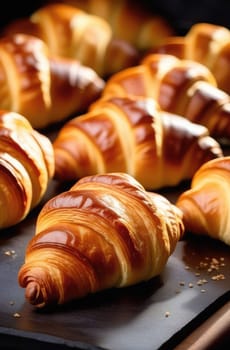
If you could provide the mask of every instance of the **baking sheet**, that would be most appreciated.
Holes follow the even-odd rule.
[[[118,290],[110,290],[99,293],[52,310],[36,310],[24,300],[24,290],[18,285],[17,278],[18,269],[24,261],[24,254],[27,243],[33,235],[37,214],[45,201],[52,196],[63,190],[57,182],[51,181],[48,191],[42,203],[21,223],[10,229],[1,232],[0,243],[0,279],[1,283],[0,314],[0,343],[4,348],[31,349],[41,348],[41,343],[44,349],[60,348],[122,350],[141,350],[168,349],[172,348],[186,336],[189,332],[217,309],[230,299],[230,248],[224,244],[205,237],[195,237],[187,236],[179,242],[174,253],[170,258],[162,274],[148,282]],[[167,189],[161,192],[173,202],[183,188],[178,189]],[[208,271],[213,257],[218,260],[219,271]],[[218,274],[222,274],[224,279],[212,280]]]
[[[111,290],[100,293],[57,309],[44,312],[36,310],[24,300],[24,291],[17,283],[17,271],[24,261],[24,253],[28,240],[33,236],[36,217],[41,206],[39,206],[23,222],[8,230],[0,231],[0,348],[7,349],[56,349],[73,348],[83,350],[149,350],[174,348],[183,338],[226,302],[230,300],[230,248],[222,243],[203,237],[189,237],[178,243],[176,250],[169,260],[162,274],[148,282],[120,290]],[[202,3],[200,7],[201,11],[185,12],[183,6],[166,6],[167,1],[161,1],[156,2],[156,8],[169,9],[169,16],[180,32],[185,32],[194,22],[202,17]],[[209,264],[211,257],[223,262],[218,273],[222,273],[225,279],[221,280],[212,280],[212,276],[216,276],[216,271],[208,272],[207,268],[199,268],[202,262]],[[215,13],[214,22],[219,18],[224,25],[224,17],[229,18],[222,5],[218,7],[221,12],[208,10],[203,13],[210,18]],[[44,201],[64,188],[60,188],[58,184],[52,181]],[[168,189],[162,192],[173,202],[182,188],[175,189]],[[8,12],[1,19],[2,26],[12,15],[12,6],[8,3]],[[38,7],[39,1],[32,2],[34,9]],[[196,284],[202,279],[208,281],[201,285]],[[19,16],[21,5],[15,12]],[[27,12],[32,12],[26,4]],[[26,15],[24,7],[22,14]]]

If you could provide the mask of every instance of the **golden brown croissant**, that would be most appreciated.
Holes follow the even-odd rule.
[[[28,120],[23,116],[14,112],[9,112],[1,110],[0,113],[0,229],[12,226],[23,220],[27,215],[42,199],[48,187],[49,181],[53,176],[54,172],[54,154],[51,141],[44,135],[33,129]]]
[[[23,34],[18,34],[0,39],[0,108],[16,112],[21,114],[26,117],[34,128],[43,128],[49,125],[63,120],[73,114],[82,112],[87,109],[89,105],[99,97],[104,87],[104,81],[91,69],[82,65],[76,60],[66,59],[55,56],[51,56],[47,47],[39,38]]]
[[[186,231],[196,234],[207,235],[215,239],[218,239],[230,245],[230,217],[229,204],[230,182],[230,155],[209,161],[200,167],[193,177],[191,184],[191,188],[181,194],[175,204],[183,211],[183,219]]]
[[[63,182],[77,179],[87,175],[119,171],[128,173],[134,177],[147,189],[156,189],[166,186],[173,186],[179,184],[182,180],[190,179],[196,170],[206,161],[223,155],[222,150],[218,142],[209,136],[207,128],[190,122],[182,117],[161,111],[156,102],[152,99],[111,98],[110,100],[97,100],[86,114],[74,118],[67,122],[59,131],[53,142],[55,157],[55,177]]]
[[[114,287],[119,288],[124,287],[148,280],[162,272],[178,241],[182,238],[184,230],[180,210],[159,194],[149,193],[131,176],[121,173],[110,173],[82,178],[73,187],[51,199],[44,205],[37,219],[35,235],[28,244],[25,255],[25,263],[21,267],[18,274],[19,283],[25,290],[25,295],[28,301],[37,307],[41,307],[66,303],[74,299],[81,298],[95,292]]]
[[[182,59],[190,59],[201,63],[207,66],[212,72],[216,79],[218,87],[229,94],[230,90],[230,30],[226,27],[209,23],[195,23],[190,29],[186,35],[182,37],[173,37],[173,36],[165,38],[163,43],[158,48],[154,47],[152,51],[168,54],[173,54]]]
[[[27,18],[14,20],[4,28],[3,35],[8,35],[14,33],[23,33],[37,36],[45,42],[49,48],[50,52],[54,55],[76,59],[86,66],[90,67],[94,70],[101,76],[105,77],[137,63],[139,59],[138,51],[130,44],[126,41],[113,38],[112,30],[110,26],[104,19],[97,16],[91,15],[75,7],[66,4],[57,3],[53,4],[47,4],[39,8]]]
[[[175,32],[172,26],[167,19],[153,11],[149,12],[149,10],[145,9],[140,2],[131,0],[118,0],[114,1],[108,0],[65,0],[57,2],[68,4],[78,8],[93,15],[98,16],[106,20],[110,24],[114,36],[122,39],[134,45],[138,50],[143,51],[157,46],[164,41],[164,39],[175,34]],[[56,3],[56,0],[51,0],[47,3]]]
[[[141,64],[135,67],[131,67],[113,75],[108,81],[103,92],[103,98],[108,98],[112,96],[134,96],[151,97],[155,99],[163,110],[183,116],[195,123],[201,124],[207,127],[211,136],[219,139],[222,138],[230,139],[230,98],[228,94],[216,87],[216,81],[210,70],[205,66],[197,62],[190,60],[183,60],[168,54],[159,54],[155,53],[147,55],[142,61]]]

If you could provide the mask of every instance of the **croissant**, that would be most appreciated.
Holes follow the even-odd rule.
[[[152,10],[150,11],[137,1],[125,0],[119,0],[115,1],[107,0],[64,0],[59,2],[71,5],[88,13],[102,18],[110,24],[114,36],[122,39],[130,43],[140,51],[145,51],[154,47],[157,47],[161,43],[169,36],[175,35],[175,30],[166,18]],[[49,0],[48,3],[56,3],[56,0]]]
[[[25,289],[25,297],[33,305],[39,308],[52,305],[63,304],[75,299],[84,297],[90,294],[110,288],[120,288],[146,281],[160,274],[163,270],[178,241],[183,235],[184,229],[180,210],[159,194],[146,192],[144,188],[128,174],[118,173],[110,173],[82,178],[67,191],[59,194],[48,201],[39,213],[34,236],[28,244],[25,254],[25,261],[18,273],[19,285]]]
[[[125,98],[113,98],[106,100],[100,99],[91,105],[88,112],[72,119],[64,124],[53,141],[55,160],[55,178],[61,181],[71,181],[89,175],[119,171],[128,173],[135,178],[147,189],[157,189],[167,186],[174,186],[185,180],[190,178],[203,162],[223,155],[220,144],[209,135],[206,127],[190,122],[182,117],[161,111],[157,103],[152,99],[135,99]]]
[[[200,167],[194,175],[191,183],[191,187],[180,195],[176,203],[177,207],[181,209],[183,213],[183,220],[186,231],[196,234],[207,235],[215,239],[220,240],[230,246],[230,219],[229,202],[230,180],[230,155],[209,161]]]
[[[91,15],[73,6],[58,3],[47,4],[39,8],[28,17],[16,19],[4,27],[2,34],[4,36],[17,33],[23,33],[33,35],[43,40],[49,48],[50,52],[56,56],[67,57],[76,59],[84,65],[93,69],[98,75],[103,77],[111,75],[117,71],[121,70],[137,63],[139,59],[139,54],[136,48],[124,40],[113,38],[112,28],[110,27],[109,23],[99,16]]]
[[[172,54],[182,59],[190,59],[201,63],[208,67],[215,77],[217,82],[217,86],[229,94],[230,92],[230,54],[229,56],[230,48],[230,30],[224,26],[207,23],[194,23],[186,35],[181,37],[172,36],[170,37],[166,37],[158,47],[153,47],[151,51],[167,54]]]
[[[24,34],[16,34],[9,37],[5,37],[0,40],[0,108],[16,112],[26,117],[34,128],[43,128],[67,118],[74,113],[82,113],[94,101],[100,96],[105,84],[103,80],[91,69],[82,65],[76,60],[66,59],[55,56],[51,56],[47,47],[43,41],[36,37]]]
[[[0,115],[0,229],[12,226],[23,220],[28,214],[42,199],[47,189],[50,180],[54,174],[54,154],[51,141],[44,135],[33,129],[28,120],[23,116],[17,113],[0,110]]]
[[[215,78],[209,69],[205,66],[197,62],[190,60],[183,60],[169,54],[152,53],[143,58],[140,65],[126,69],[112,76],[107,82],[103,91],[103,98],[109,98],[113,96],[133,96],[152,97],[157,101],[162,109],[168,112],[178,114],[197,124],[201,124],[207,127],[211,136],[215,138],[230,140],[230,99],[229,95],[217,87]]]

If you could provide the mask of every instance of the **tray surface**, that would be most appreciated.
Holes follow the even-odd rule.
[[[55,310],[43,311],[36,310],[25,301],[23,289],[19,287],[17,280],[18,269],[23,264],[26,245],[34,233],[36,218],[42,203],[23,222],[10,229],[1,231],[0,237],[0,348],[7,349],[11,348],[40,350],[42,345],[44,349],[73,348],[83,350],[149,350],[174,348],[183,338],[226,302],[230,300],[230,247],[206,237],[195,237],[187,236],[183,241],[179,242],[174,253],[170,258],[162,274],[148,282],[119,290],[109,290],[66,305]],[[177,6],[173,6],[168,0],[154,1],[154,6],[168,15],[172,23],[176,23],[176,27],[180,33],[185,33],[193,23],[202,19],[228,25],[229,19],[227,8],[227,2],[209,2],[209,10],[202,1],[197,8],[192,1],[189,10],[184,11],[184,3],[176,1]],[[8,12],[4,11],[1,21],[2,26],[17,13],[17,16],[28,14],[40,6],[45,1],[34,1],[26,5],[27,13],[18,1],[12,5],[18,9],[12,12],[11,2],[7,2]],[[43,201],[60,191],[58,184],[53,180]],[[181,189],[162,191],[170,200],[174,201]],[[219,270],[209,270],[213,257],[218,262]],[[218,274],[222,274],[225,279],[214,279]],[[153,1],[143,1],[147,5],[152,6]]]

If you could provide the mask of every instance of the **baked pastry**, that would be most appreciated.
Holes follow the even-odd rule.
[[[206,127],[192,123],[180,116],[161,111],[155,100],[148,98],[133,99],[125,98],[113,98],[106,100],[100,99],[91,105],[87,113],[76,117],[65,123],[58,133],[53,142],[55,157],[55,178],[61,181],[72,181],[87,175],[119,171],[128,173],[134,177],[147,189],[157,189],[167,186],[175,186],[184,180],[190,179],[196,170],[206,161],[223,155],[220,144],[210,136]]]
[[[105,84],[103,80],[90,68],[81,65],[79,61],[75,60],[61,58],[57,56],[51,56],[47,47],[43,41],[36,37],[24,34],[17,34],[0,39],[0,108],[16,112],[21,114],[26,117],[34,128],[43,128],[66,119],[73,114],[81,113],[87,109],[90,104],[100,96]]]
[[[23,33],[37,36],[44,41],[53,55],[58,56],[76,59],[86,66],[90,67],[102,77],[106,77],[114,73],[137,63],[139,59],[139,53],[132,45],[125,41],[117,38],[113,38],[112,28],[104,19],[98,16],[89,14],[84,11],[72,6],[63,3],[55,3],[53,4],[47,4],[39,8],[26,18],[15,19],[4,28],[3,35],[19,33]]]
[[[157,46],[164,41],[164,39],[175,34],[173,27],[165,17],[156,13],[157,12],[147,10],[139,1],[123,0],[112,1],[110,0],[64,0],[59,2],[70,5],[96,16],[100,17],[107,21],[111,26],[114,37],[120,38],[130,43],[140,51],[144,51]],[[48,0],[48,3],[56,3],[56,0]]]
[[[23,116],[14,112],[9,112],[1,110],[0,113],[0,229],[7,228],[16,224],[23,220],[29,213],[32,209],[40,203],[47,189],[50,180],[54,174],[54,154],[51,141],[44,135],[33,129],[27,119]]]
[[[121,288],[149,280],[162,272],[178,241],[182,238],[184,230],[180,210],[172,204],[164,197],[156,193],[149,193],[131,176],[121,173],[110,173],[82,178],[68,190],[50,199],[42,208],[37,218],[35,235],[28,244],[25,254],[25,261],[18,273],[19,285],[25,289],[25,296],[28,302],[38,308],[66,303],[72,300],[85,297],[89,294],[111,288]]]
[[[180,195],[176,203],[177,207],[181,209],[183,213],[183,221],[187,232],[198,235],[206,235],[215,239],[220,240],[230,246],[230,223],[229,202],[230,180],[230,155],[209,161],[200,167],[196,173],[195,173],[191,183],[191,187]]]
[[[151,51],[167,54],[173,54],[182,59],[190,59],[201,63],[208,67],[215,77],[219,88],[230,94],[230,88],[230,30],[226,27],[210,23],[194,23],[186,35],[181,37],[174,37],[172,36],[164,39],[164,42],[160,44],[158,48],[154,47]]]
[[[194,61],[180,59],[172,55],[152,53],[148,55],[142,60],[140,65],[126,69],[112,76],[108,81],[103,92],[103,98],[108,98],[112,96],[134,96],[151,97],[155,99],[163,110],[180,115],[195,123],[203,125],[207,127],[211,136],[220,139],[230,139],[230,98],[228,94],[218,88],[215,78],[211,72],[206,66]]]

